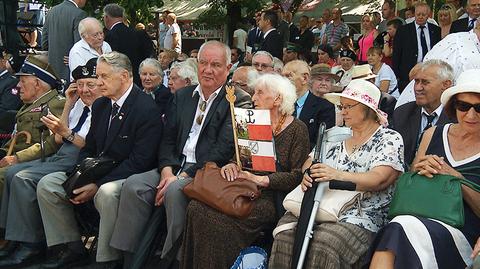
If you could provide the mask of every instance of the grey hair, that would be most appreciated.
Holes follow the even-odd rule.
[[[247,86],[252,89],[255,87],[255,83],[258,78],[259,78],[260,74],[256,69],[250,66],[249,66],[247,70]]]
[[[273,64],[274,71],[280,70],[281,73],[282,68],[283,70],[284,65],[283,61],[276,57],[274,57]]]
[[[124,17],[125,9],[119,5],[115,3],[110,3],[105,6],[103,10],[104,14],[110,17],[115,18],[122,18]]]
[[[438,78],[442,80],[443,81],[450,80],[453,84],[454,78],[454,73],[453,69],[450,64],[442,60],[436,59],[432,59],[426,61],[422,63],[419,69],[419,71],[423,72],[430,68],[434,66],[438,66],[437,74]]]
[[[133,77],[132,66],[130,61],[128,57],[124,54],[114,51],[111,52],[103,54],[98,58],[97,63],[103,62],[109,64],[113,69],[117,71],[121,71],[125,70],[128,71],[130,78]]]
[[[258,51],[253,55],[252,60],[253,63],[253,59],[257,56],[260,55],[264,55],[270,58],[273,66],[274,62],[274,57],[269,52],[265,51]]]
[[[290,80],[278,74],[273,73],[261,74],[255,82],[255,87],[264,87],[272,90],[275,94],[279,94],[282,98],[282,103],[279,108],[279,112],[284,115],[291,115],[294,111],[294,104],[297,98],[296,93],[296,89]]]
[[[83,36],[87,31],[91,25],[90,23],[95,23],[101,29],[103,29],[103,26],[101,22],[95,18],[93,17],[88,17],[83,19],[79,22],[78,29],[80,36],[84,37]]]
[[[159,76],[163,77],[164,75],[163,71],[162,70],[160,62],[156,59],[152,58],[147,58],[140,63],[139,68],[139,74],[140,74],[143,67],[145,66],[149,66],[154,67],[159,75]]]
[[[208,41],[202,44],[198,52],[198,57],[197,55],[198,60],[200,60],[200,56],[206,46],[216,46],[221,48],[225,51],[224,52],[226,59],[226,64],[227,66],[231,64],[231,50],[229,46],[225,44],[215,40],[210,40],[212,41]]]
[[[177,69],[177,72],[178,76],[184,80],[188,80],[190,81],[190,85],[194,85],[199,83],[197,74],[194,69],[191,65],[185,62],[180,62],[172,65],[170,69],[171,72],[173,69]]]

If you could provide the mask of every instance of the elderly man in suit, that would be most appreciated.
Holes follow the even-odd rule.
[[[310,68],[306,62],[301,60],[295,60],[287,63],[282,70],[282,75],[290,79],[293,84],[296,86],[297,100],[295,103],[295,110],[293,115],[304,122],[308,129],[309,133],[310,149],[312,149],[315,145],[318,134],[318,128],[321,122],[325,122],[327,127],[330,128],[335,125],[335,106],[323,98],[317,96],[310,92]]]
[[[142,173],[153,168],[155,164],[157,150],[162,132],[161,115],[153,99],[134,84],[131,64],[127,56],[116,51],[103,55],[98,59],[96,72],[98,77],[97,86],[103,96],[96,100],[92,107],[92,114],[91,127],[86,137],[85,145],[80,151],[77,164],[88,157],[95,157],[101,154],[112,158],[119,164],[105,176],[73,191],[75,197],[68,200],[61,184],[68,178],[64,172],[49,174],[41,179],[37,188],[37,196],[45,231],[47,245],[51,247],[56,245],[79,246],[81,239],[73,210],[73,204],[83,204],[93,199],[95,205],[100,215],[99,236],[96,261],[102,266],[109,268],[114,268],[121,254],[109,246],[110,240],[117,216],[120,191],[127,178],[133,174]],[[50,265],[43,268],[58,268]]]
[[[278,23],[278,17],[275,11],[270,10],[262,11],[258,25],[263,34],[263,39],[259,50],[263,51],[267,51],[275,57],[282,59],[283,57],[283,41],[279,33],[276,28]]]
[[[64,0],[63,2],[55,6],[47,13],[42,33],[42,47],[44,50],[48,50],[48,61],[57,73],[59,77],[69,82],[70,76],[70,72],[64,58],[68,57],[70,50],[74,44],[80,40],[78,29],[79,22],[87,16],[86,12],[81,9],[85,6],[87,0]]]
[[[428,4],[422,2],[415,5],[415,20],[414,22],[400,27],[397,31],[394,41],[394,47],[392,59],[393,61],[393,69],[398,78],[398,85],[400,90],[403,91],[403,90],[409,82],[409,72],[416,64],[423,61],[423,59],[429,50],[433,48],[441,39],[441,32],[439,27],[427,22],[427,20],[431,13],[431,10]]]
[[[126,262],[131,254],[136,251],[149,217],[155,205],[160,206],[165,206],[166,211],[168,232],[163,253],[163,257],[168,253],[182,232],[186,207],[189,201],[182,191],[183,187],[193,179],[197,170],[203,167],[206,162],[213,161],[220,166],[228,162],[233,153],[233,137],[229,104],[226,99],[225,85],[231,64],[230,47],[217,41],[209,41],[200,48],[198,58],[199,62],[198,73],[199,85],[189,86],[177,91],[166,114],[165,132],[158,154],[159,162],[157,168],[145,173],[132,176],[125,182],[120,197],[119,212],[110,245],[127,253]],[[235,105],[245,107],[251,106],[250,96],[245,91],[236,91],[237,100]]]
[[[477,21],[480,15],[480,0],[468,0],[466,6],[466,14],[469,15],[464,18],[459,19],[453,22],[450,29],[450,33],[463,32],[467,32],[473,29],[477,25],[478,21]]]
[[[0,261],[0,266],[11,265],[21,265],[30,261],[44,250],[44,239],[43,227],[36,197],[36,185],[42,177],[53,172],[70,170],[74,165],[80,149],[85,143],[84,138],[89,130],[91,117],[90,108],[94,101],[100,96],[96,86],[96,77],[95,73],[96,59],[92,59],[84,66],[77,67],[73,72],[73,78],[77,81],[71,84],[66,91],[66,100],[64,109],[60,118],[50,114],[42,117],[41,121],[55,134],[55,142],[62,145],[57,153],[49,157],[43,162],[39,160],[30,161],[15,165],[8,169],[2,199],[0,214],[0,225],[6,229],[5,238],[12,241],[9,249],[17,248],[15,252],[8,258]],[[76,260],[85,260],[87,254],[81,247]],[[54,262],[65,262],[64,257],[55,256]],[[64,254],[69,254],[73,252],[58,252]]]
[[[134,83],[137,85],[141,85],[138,69],[141,62],[145,59],[153,55],[153,44],[151,40],[145,38],[145,35],[141,35],[132,28],[127,27],[124,23],[125,19],[124,17],[125,9],[117,4],[112,3],[106,5],[103,10],[104,14],[103,21],[104,19],[105,26],[108,30],[105,37],[105,41],[110,45],[112,50],[127,55],[132,65],[133,71]]]
[[[422,135],[424,131],[434,125],[441,125],[452,121],[444,113],[440,100],[441,94],[452,85],[454,78],[453,69],[449,64],[441,60],[429,60],[419,65],[419,70],[415,78],[415,89],[414,87],[416,101],[405,104],[394,110],[393,119],[393,128],[401,134],[403,138],[405,147],[405,164],[410,165],[413,161]]]

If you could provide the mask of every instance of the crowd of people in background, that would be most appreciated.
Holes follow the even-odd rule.
[[[353,182],[360,194],[355,203],[339,213],[337,222],[316,223],[304,268],[463,268],[471,266],[480,249],[480,194],[467,187],[462,188],[465,213],[465,226],[455,228],[439,221],[416,216],[387,217],[397,178],[404,172],[413,171],[429,177],[446,174],[480,183],[480,178],[461,173],[463,168],[480,175],[480,82],[480,0],[447,0],[433,17],[432,7],[426,2],[407,0],[405,9],[397,10],[395,1],[385,0],[380,10],[370,11],[361,16],[361,34],[357,39],[343,18],[341,6],[323,9],[321,17],[296,16],[278,5],[269,6],[255,13],[253,18],[238,23],[228,44],[212,40],[186,52],[176,13],[163,11],[157,34],[152,38],[143,24],[129,27],[123,6],[113,3],[104,6],[101,21],[82,10],[88,0],[66,0],[47,11],[42,31],[30,31],[27,37],[31,47],[41,47],[45,53],[9,58],[2,52],[0,63],[0,219],[0,269],[39,263],[42,268],[69,268],[90,263],[80,223],[91,221],[78,213],[79,208],[99,215],[96,256],[91,268],[130,268],[139,250],[152,213],[159,207],[164,209],[163,245],[157,245],[160,268],[230,268],[242,249],[263,241],[268,252],[270,268],[291,268],[295,228],[284,225],[299,221],[293,213],[279,210],[277,195],[288,193],[298,186],[305,192],[316,181],[340,180]],[[269,110],[278,172],[264,173],[244,171],[233,162],[235,149],[230,108],[225,89],[227,85],[235,88],[235,107]],[[226,180],[244,179],[255,183],[263,192],[246,219],[237,219],[185,195],[182,190],[207,162],[215,162]],[[85,159],[108,156],[116,165],[104,175],[68,194],[62,185]],[[321,122],[328,128],[347,125],[354,133],[345,142],[329,143],[323,163],[311,163]],[[20,8],[34,10],[40,22],[43,10],[25,3]]]

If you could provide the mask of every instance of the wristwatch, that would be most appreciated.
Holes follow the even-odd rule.
[[[185,180],[187,177],[180,175],[178,175],[177,178],[179,180]]]
[[[66,140],[70,142],[73,142],[75,137],[75,132],[73,131],[72,130],[71,134],[66,137]]]

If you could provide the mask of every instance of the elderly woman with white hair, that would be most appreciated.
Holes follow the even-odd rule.
[[[168,78],[168,87],[171,93],[173,94],[178,90],[187,86],[194,85],[198,85],[198,78],[197,73],[191,65],[185,62],[178,62],[174,63],[170,69],[170,74]]]
[[[343,268],[360,268],[362,264],[362,258],[367,251],[376,232],[387,223],[388,207],[393,193],[395,180],[403,170],[403,141],[401,135],[395,131],[384,127],[387,122],[387,115],[378,108],[379,101],[381,94],[378,88],[371,83],[360,79],[350,81],[343,93],[326,93],[324,98],[336,105],[341,112],[346,126],[352,129],[353,136],[342,142],[330,142],[325,145],[325,162],[312,164],[312,159],[308,159],[304,165],[305,173],[300,187],[304,191],[312,187],[313,179],[317,182],[326,182],[333,180],[353,182],[358,192],[353,194],[347,203],[339,204],[336,222],[326,222],[316,223],[303,268],[320,268],[324,269]],[[292,213],[287,212],[280,220],[276,230],[269,266],[276,269],[291,268],[292,253],[295,234],[295,230],[287,224],[295,223],[299,220]],[[333,192],[332,196],[343,196],[351,191]]]
[[[187,221],[182,244],[182,256],[180,268],[230,268],[241,249],[249,246],[259,238],[261,231],[274,226],[276,222],[276,213],[273,196],[274,191],[290,191],[301,182],[301,169],[302,165],[308,157],[309,146],[308,133],[305,125],[299,120],[292,116],[296,99],[295,87],[289,80],[277,74],[264,74],[257,79],[254,94],[252,98],[256,109],[269,109],[275,143],[277,166],[277,170],[282,171],[263,175],[258,175],[242,170],[235,164],[229,164],[221,168],[222,177],[231,181],[241,178],[254,182],[263,189],[260,198],[256,200],[251,214],[245,219],[241,220],[224,214],[196,200],[192,200],[189,204],[186,215]]]
[[[139,73],[142,86],[144,92],[148,94],[154,99],[157,106],[161,109],[161,113],[164,114],[169,101],[172,95],[169,89],[162,84],[163,74],[160,62],[158,60],[151,58],[147,58],[140,63],[139,68]]]

